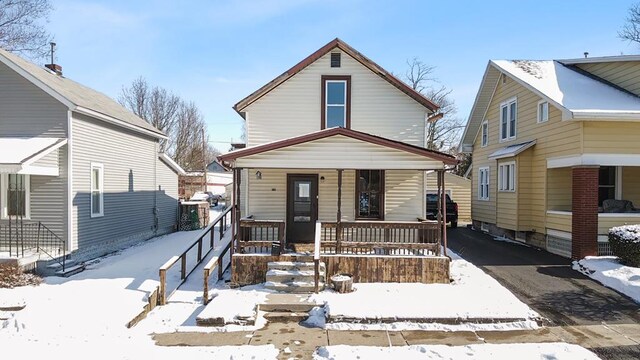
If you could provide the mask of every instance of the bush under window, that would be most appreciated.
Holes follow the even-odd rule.
[[[624,226],[614,227],[609,230],[609,241],[613,254],[619,258],[623,264],[635,267],[640,267],[640,225],[626,225]]]

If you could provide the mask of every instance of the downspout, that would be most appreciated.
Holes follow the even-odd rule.
[[[158,233],[158,228],[159,220],[158,216],[157,199],[159,191],[157,181],[157,176],[158,164],[157,164],[159,152],[159,142],[157,139],[154,143],[154,180],[153,195],[154,193],[153,200],[153,220],[154,226],[153,224],[154,238]]]

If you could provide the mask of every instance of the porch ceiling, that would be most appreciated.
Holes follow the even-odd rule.
[[[640,154],[613,154],[585,153],[576,155],[550,158],[547,159],[547,169],[578,166],[640,166]]]
[[[37,166],[32,166],[35,162],[59,148],[67,143],[67,139],[63,138],[31,138],[9,137],[0,137],[0,149],[12,149],[9,151],[4,151],[0,152],[0,173],[13,173],[24,174],[47,175],[57,176],[58,169],[44,168]]]
[[[338,128],[332,128],[293,138],[232,152],[218,157],[223,161],[230,163],[235,162],[235,168],[285,168],[308,169],[395,169],[418,170],[443,169],[445,165],[457,164],[457,160],[452,156],[442,153],[348,129]]]

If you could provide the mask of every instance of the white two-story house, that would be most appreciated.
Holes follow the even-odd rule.
[[[239,233],[246,239],[275,240],[257,234],[257,223],[263,222],[265,228],[271,221],[280,225],[280,240],[285,248],[304,248],[301,244],[314,242],[318,222],[322,223],[322,241],[371,241],[386,242],[401,241],[393,233],[402,222],[411,225],[425,218],[425,170],[440,170],[457,163],[453,156],[425,149],[425,124],[438,118],[438,106],[357,51],[339,39],[335,39],[236,104],[234,108],[246,121],[247,147],[222,155],[218,158],[234,170],[237,216],[252,219],[251,234]],[[355,227],[386,228],[386,232],[359,232],[357,240]],[[240,242],[235,249],[241,252],[248,251]]]

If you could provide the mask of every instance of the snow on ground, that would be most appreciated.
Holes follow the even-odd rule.
[[[573,262],[573,269],[581,272],[606,286],[622,293],[630,297],[640,304],[640,268],[631,267],[620,264],[617,257],[613,256],[589,256],[581,260]]]
[[[374,359],[386,359],[390,358],[407,360],[442,359],[462,359],[495,360],[502,359],[537,360],[544,359],[567,360],[594,360],[599,359],[595,354],[577,345],[562,343],[542,343],[538,344],[477,344],[465,346],[425,345],[418,345],[398,347],[349,346],[343,345],[323,347],[318,349],[314,355],[314,360]]]
[[[497,330],[534,329],[538,327],[536,320],[540,316],[494,279],[472,264],[449,251],[452,258],[450,274],[454,282],[450,284],[387,283],[358,283],[353,285],[355,291],[347,294],[340,294],[329,290],[312,296],[313,300],[325,304],[326,310],[331,317],[341,317],[372,320],[381,318],[392,319],[437,319],[458,319],[462,321],[469,319],[471,324],[451,325],[428,323],[399,322],[388,324],[369,324],[335,323],[325,324],[326,328],[345,330],[370,329],[403,330],[415,329],[434,330],[475,330],[486,329]],[[485,319],[494,320],[494,324],[473,324],[473,319]],[[317,311],[308,323],[322,326],[322,319],[318,319]]]
[[[100,358],[127,359],[153,358],[158,359],[175,359],[181,356],[196,359],[224,358],[245,359],[275,359],[279,351],[274,346],[216,347],[156,347],[149,336],[149,327],[139,326],[127,330],[125,324],[141,311],[149,295],[158,285],[158,269],[170,257],[183,251],[201,234],[201,230],[187,232],[179,232],[155,238],[90,263],[85,271],[69,278],[47,277],[42,285],[34,287],[30,286],[11,289],[0,289],[0,303],[27,303],[24,310],[8,313],[8,319],[0,321],[0,340],[5,354],[20,354],[25,358],[43,358],[64,352],[65,359],[83,359],[100,354]],[[200,303],[202,294],[202,278],[200,274]],[[197,310],[198,304],[193,302],[190,306]]]

